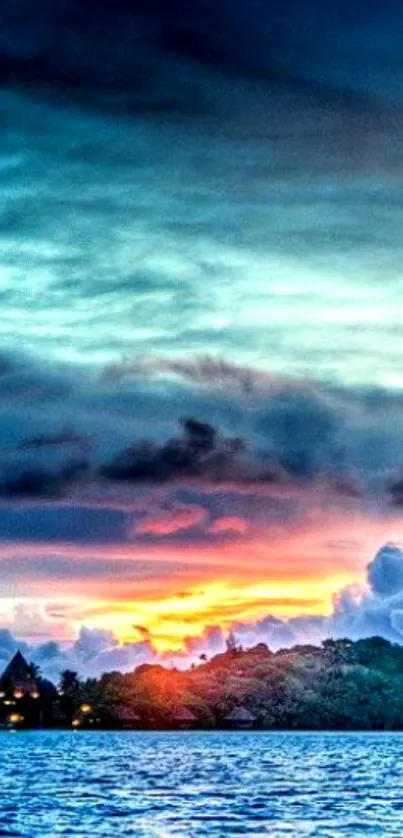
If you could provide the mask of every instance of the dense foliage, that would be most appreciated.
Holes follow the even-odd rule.
[[[254,727],[266,729],[355,729],[394,730],[403,729],[403,648],[378,637],[352,642],[346,639],[325,641],[321,646],[298,646],[272,653],[264,643],[245,651],[231,644],[227,651],[197,665],[186,671],[165,668],[158,665],[142,665],[129,675],[114,672],[102,675],[100,679],[79,680],[74,672],[66,672],[62,674],[60,706],[67,723],[85,727],[90,725],[159,728],[179,727],[180,712],[186,709],[194,719],[186,725],[204,728],[229,726],[228,715],[238,708],[249,711]]]

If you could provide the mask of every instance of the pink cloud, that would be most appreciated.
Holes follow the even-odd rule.
[[[135,535],[166,536],[201,526],[206,521],[207,515],[206,511],[202,508],[196,505],[182,505],[168,509],[164,509],[144,517],[135,527]]]
[[[208,530],[209,534],[213,535],[228,534],[236,534],[245,535],[249,529],[249,522],[244,518],[233,516],[227,516],[215,520]]]

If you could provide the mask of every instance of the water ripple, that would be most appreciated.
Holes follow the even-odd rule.
[[[0,774],[0,835],[18,838],[55,838],[59,836],[106,838],[134,835],[138,838],[228,838],[232,836],[262,837],[305,836],[312,838],[332,838],[360,836],[387,836],[399,838],[403,835],[403,736],[396,734],[333,734],[123,733],[22,732],[17,735],[0,734],[2,763]]]

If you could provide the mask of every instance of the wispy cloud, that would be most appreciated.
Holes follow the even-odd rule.
[[[3,81],[0,111],[5,126],[0,151],[3,188],[0,219],[1,304],[0,345],[27,349],[65,360],[114,363],[127,353],[140,361],[152,351],[186,360],[190,353],[206,353],[276,372],[354,382],[401,386],[399,301],[401,294],[401,161],[399,153],[403,116],[398,93],[402,72],[396,3],[390,0],[379,9],[355,3],[357,25],[352,25],[353,12],[321,6],[317,0],[306,3],[201,3],[101,4],[95,16],[93,3],[23,1],[17,14],[12,3],[4,3],[0,41]]]

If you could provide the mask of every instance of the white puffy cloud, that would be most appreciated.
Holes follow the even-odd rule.
[[[246,648],[264,642],[274,651],[280,648],[309,643],[319,644],[326,638],[348,637],[354,640],[365,637],[381,636],[391,641],[403,644],[403,549],[395,544],[386,544],[377,554],[368,567],[368,586],[351,585],[335,594],[333,610],[331,616],[298,616],[283,620],[269,615],[255,622],[243,623],[234,621],[233,628],[238,642]],[[146,662],[159,663],[185,668],[205,655],[211,656],[225,650],[226,633],[219,625],[207,626],[202,635],[185,637],[183,651],[158,653],[153,644],[152,633],[144,626],[135,627],[141,639],[137,642],[120,643],[112,631],[82,626],[76,639],[59,643],[51,641],[35,645],[27,641],[18,641],[18,628],[16,624],[15,635],[7,629],[0,629],[0,663],[5,665],[19,647],[25,655],[40,665],[44,675],[57,681],[61,671],[66,668],[75,670],[83,677],[97,676],[106,671],[117,670],[127,672]],[[21,616],[26,629],[36,616],[31,611],[25,616],[22,609]]]

